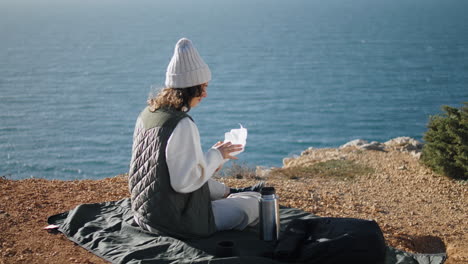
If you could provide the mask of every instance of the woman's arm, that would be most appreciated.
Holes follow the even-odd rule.
[[[216,170],[224,161],[223,156],[219,150],[215,148],[211,148],[205,155],[203,152],[201,146],[199,132],[195,123],[188,118],[184,118],[179,122],[169,138],[166,148],[166,160],[169,170],[171,186],[176,192],[187,193],[197,190],[210,179]]]

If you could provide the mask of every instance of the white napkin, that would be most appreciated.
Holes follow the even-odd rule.
[[[240,128],[238,129],[231,129],[230,132],[226,132],[224,142],[230,142],[233,144],[241,144],[242,146],[242,150],[235,152],[234,152],[230,154],[234,156],[239,154],[243,152],[245,148],[247,136],[247,129],[242,126],[240,123]]]

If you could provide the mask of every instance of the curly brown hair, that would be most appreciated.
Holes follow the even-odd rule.
[[[201,96],[203,92],[202,84],[186,88],[162,88],[156,96],[151,96],[147,101],[148,106],[150,111],[153,112],[163,107],[167,107],[175,109],[179,111],[183,111],[188,112],[190,109],[190,102],[192,98]]]

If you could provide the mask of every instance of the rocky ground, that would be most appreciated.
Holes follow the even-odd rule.
[[[299,208],[321,216],[352,217],[376,220],[382,229],[388,244],[394,247],[413,252],[432,253],[447,252],[449,258],[446,263],[468,263],[468,224],[466,219],[468,214],[467,183],[453,180],[436,175],[429,169],[419,163],[417,150],[398,145],[356,142],[346,147],[339,149],[308,149],[300,157],[285,160],[285,169],[292,168],[305,167],[328,160],[349,160],[373,169],[373,172],[364,173],[353,178],[317,177],[310,175],[298,177],[285,177],[280,170],[259,170],[257,177],[232,177],[219,179],[232,186],[247,186],[262,178],[270,185],[276,187],[282,205]],[[81,248],[60,234],[52,234],[42,229],[47,225],[47,217],[74,208],[77,204],[117,200],[128,196],[126,176],[120,176],[99,180],[62,181],[38,179],[29,179],[17,181],[0,178],[0,263],[106,263],[105,261]]]

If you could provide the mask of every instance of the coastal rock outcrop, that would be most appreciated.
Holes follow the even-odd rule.
[[[421,152],[424,145],[423,143],[415,139],[408,137],[398,137],[393,139],[389,140],[384,143],[373,141],[369,143],[365,140],[359,139],[351,141],[339,147],[341,149],[349,147],[354,147],[359,149],[368,150],[373,150],[384,151],[395,150],[403,152],[408,152],[414,157],[418,159],[420,158]]]
[[[377,141],[368,142],[367,140],[359,139],[353,140],[337,148],[322,148],[324,149],[310,147],[302,152],[299,157],[289,157],[283,159],[283,167],[287,167],[302,166],[306,164],[312,164],[314,163],[337,159],[347,159],[347,157],[352,150],[359,150],[380,151],[384,152],[391,151],[396,151],[405,152],[410,154],[415,158],[419,160],[423,146],[423,143],[410,137],[398,137],[382,143]]]
[[[415,152],[419,153],[421,152],[424,145],[423,143],[419,141],[409,137],[398,137],[385,142],[384,144],[386,148],[391,148],[399,150],[403,152]]]

